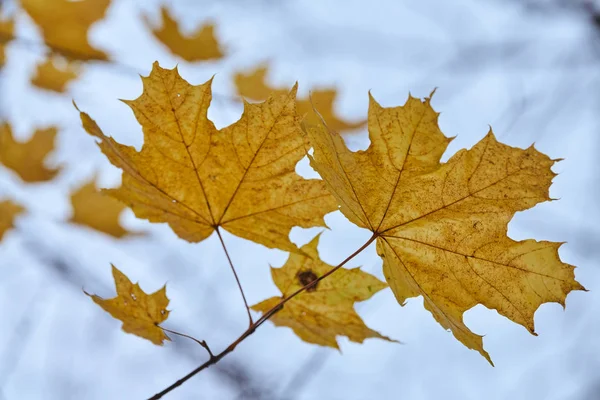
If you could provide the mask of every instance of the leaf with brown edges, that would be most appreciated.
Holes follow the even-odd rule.
[[[336,201],[329,193],[323,181],[316,179],[304,179],[295,172],[296,165],[305,155],[304,142],[298,122],[295,106],[295,89],[284,95],[274,95],[261,104],[244,104],[244,112],[239,121],[218,131],[208,118],[207,113],[211,98],[211,81],[194,87],[180,77],[176,69],[171,70],[161,69],[156,62],[150,76],[143,78],[144,92],[138,99],[126,102],[132,109],[144,132],[144,145],[139,152],[104,135],[95,122],[86,113],[81,113],[82,123],[87,132],[100,139],[99,147],[112,163],[123,170],[122,187],[107,192],[131,207],[135,214],[152,222],[167,222],[177,235],[190,242],[199,242],[208,237],[219,226],[233,234],[269,247],[298,252],[288,236],[293,226],[305,227],[324,226],[323,215],[337,209]]]
[[[140,287],[138,283],[134,284],[120,271],[113,264],[112,271],[117,293],[116,297],[109,299],[104,299],[96,295],[85,294],[91,297],[93,301],[101,307],[113,317],[123,322],[122,330],[128,333],[133,334],[148,340],[157,345],[163,345],[164,341],[170,339],[158,325],[168,318],[170,311],[165,308],[169,305],[169,300],[166,295],[166,285],[157,291],[151,294],[145,293]]]
[[[37,129],[31,138],[26,142],[19,142],[14,139],[10,125],[8,123],[0,124],[0,163],[14,171],[20,176],[22,180],[29,183],[47,181],[53,179],[61,169],[46,168],[45,161],[46,157],[54,148],[54,143],[57,131],[56,128]]]
[[[323,280],[285,303],[282,309],[269,318],[275,325],[289,327],[303,340],[307,342],[335,348],[339,348],[336,336],[346,336],[352,341],[361,343],[368,338],[390,339],[367,327],[364,322],[354,309],[355,302],[368,300],[376,293],[388,286],[371,275],[360,270],[360,268],[346,269],[341,268],[331,277]],[[271,268],[273,280],[282,293],[282,297],[272,297],[251,307],[254,310],[264,313],[277,306],[282,299],[328,272],[333,267],[320,260],[317,250],[319,235],[310,242],[301,248],[304,254],[291,253],[285,265],[280,268]]]
[[[550,302],[564,303],[569,291],[585,289],[574,278],[574,267],[560,261],[558,250],[560,243],[533,240],[515,241],[507,237],[507,225],[515,213],[532,207],[537,203],[550,200],[548,193],[554,173],[550,170],[555,161],[531,147],[523,150],[499,143],[491,132],[470,150],[460,150],[447,163],[440,163],[440,159],[450,141],[439,129],[437,122],[438,115],[431,107],[429,98],[424,101],[411,97],[403,107],[382,108],[371,96],[368,119],[371,144],[366,151],[351,152],[345,145],[340,135],[324,126],[307,127],[306,132],[315,151],[310,164],[318,171],[340,203],[343,214],[357,225],[377,234],[377,251],[384,261],[384,274],[400,305],[409,297],[423,296],[425,306],[443,327],[452,331],[455,337],[468,347],[477,350],[491,363],[488,353],[483,348],[482,337],[471,332],[463,321],[463,313],[479,303],[494,310],[534,332],[534,313],[541,304]]]
[[[166,7],[161,7],[162,25],[160,28],[153,28],[147,17],[143,18],[146,24],[156,38],[171,50],[172,53],[179,56],[185,60],[190,62],[212,60],[223,58],[223,53],[221,47],[214,34],[214,24],[208,23],[203,25],[190,35],[183,35],[177,22],[169,13]]]

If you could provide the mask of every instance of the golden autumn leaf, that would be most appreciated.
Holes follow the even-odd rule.
[[[283,308],[269,319],[276,325],[290,327],[303,341],[330,347],[339,348],[336,337],[341,335],[346,336],[352,341],[361,343],[368,338],[390,339],[367,327],[364,322],[354,309],[354,302],[364,301],[388,286],[375,277],[357,268],[353,269],[341,269],[336,272],[334,277],[324,279],[284,304]],[[281,268],[271,268],[273,280],[282,293],[282,297],[272,297],[251,307],[254,310],[264,313],[277,306],[282,299],[328,272],[333,267],[320,260],[317,248],[319,235],[302,248],[304,254],[291,253],[285,265]]]
[[[14,30],[14,19],[12,18],[7,19],[2,17],[0,12],[0,68],[5,64],[5,45],[12,39]]]
[[[77,60],[106,60],[107,56],[104,52],[91,46],[88,41],[88,32],[91,26],[104,17],[111,0],[81,0],[77,1],[63,0],[20,0],[22,7],[40,28],[46,44],[55,51],[69,58]]]
[[[222,58],[223,56],[220,46],[214,35],[214,24],[208,23],[198,28],[195,32],[188,36],[184,36],[181,32],[178,23],[169,13],[166,7],[161,7],[162,23],[161,28],[153,28],[147,17],[144,17],[144,21],[157,39],[170,49],[173,54],[177,55],[190,62],[218,59]]]
[[[356,129],[362,127],[366,121],[348,122],[341,119],[336,113],[334,109],[334,104],[337,94],[336,89],[312,89],[310,99],[297,99],[297,108],[298,114],[311,124],[316,124],[320,121],[313,111],[313,105],[319,112],[330,128],[337,131],[342,131]],[[234,77],[234,81],[239,95],[254,100],[264,100],[272,93],[285,94],[289,90],[270,87],[266,81],[267,67],[262,66],[248,73],[237,73]]]
[[[39,129],[35,131],[30,140],[24,143],[16,141],[13,137],[11,128],[8,123],[0,124],[0,163],[16,172],[24,182],[35,182],[48,181],[55,177],[60,170],[59,168],[55,169],[49,168],[44,165],[44,161],[46,157],[54,148],[54,142],[57,132],[56,128]]]
[[[113,236],[119,238],[131,233],[123,228],[119,221],[119,217],[122,211],[127,208],[124,204],[102,192],[98,190],[93,179],[71,195],[71,201],[73,208],[73,215],[69,221],[77,224],[84,225]]]
[[[79,66],[75,63],[64,60],[57,59],[56,57],[49,57],[38,64],[34,75],[31,80],[32,84],[40,88],[61,93],[65,91],[67,84],[78,77],[79,71]]]
[[[403,107],[382,108],[371,96],[368,117],[371,144],[366,151],[351,152],[338,134],[323,125],[305,128],[315,152],[310,163],[321,175],[340,203],[343,214],[358,226],[371,230],[377,237],[377,251],[382,258],[385,277],[400,304],[410,297],[423,296],[425,306],[443,327],[451,330],[456,338],[469,348],[477,350],[491,363],[488,353],[483,348],[482,337],[471,332],[463,322],[463,313],[477,304],[481,304],[522,325],[534,334],[534,313],[541,304],[549,302],[564,304],[566,296],[571,290],[585,290],[574,278],[574,267],[560,261],[558,253],[559,243],[531,240],[515,241],[507,237],[507,225],[515,212],[525,210],[540,202],[550,200],[548,193],[554,174],[550,169],[555,161],[531,147],[524,150],[499,143],[491,132],[470,150],[460,150],[446,163],[440,163],[440,159],[451,139],[445,137],[437,126],[438,114],[431,107],[429,98],[424,101],[411,97]]]
[[[9,200],[0,201],[0,239],[1,241],[6,231],[14,227],[14,219],[20,214],[24,212],[24,208],[21,206]]]
[[[171,340],[158,325],[168,318],[170,311],[165,308],[169,305],[169,300],[166,295],[166,285],[157,291],[151,294],[146,294],[140,287],[138,283],[134,284],[120,271],[113,264],[112,269],[112,273],[115,283],[117,293],[116,297],[109,299],[104,299],[96,295],[85,294],[91,297],[93,301],[101,307],[113,317],[123,322],[122,328],[125,332],[133,334],[146,339],[157,345],[163,345],[164,340]]]
[[[181,78],[176,70],[161,69],[156,62],[149,76],[143,78],[144,92],[134,101],[125,101],[132,109],[144,132],[144,144],[140,152],[131,147],[122,145],[104,134],[93,120],[85,113],[80,114],[84,128],[92,135],[100,139],[99,146],[111,163],[123,170],[122,187],[107,191],[112,195],[132,208],[137,217],[154,222],[167,222],[177,235],[190,242],[199,242],[208,237],[219,226],[233,234],[269,247],[297,252],[297,248],[289,239],[288,234],[293,226],[307,227],[324,226],[323,215],[338,208],[336,202],[320,179],[303,179],[295,171],[296,164],[305,154],[304,143],[295,108],[295,89],[285,95],[276,95],[259,104],[245,104],[243,114],[239,121],[218,131],[208,118],[207,112],[211,99],[211,80],[201,85],[191,85]]]

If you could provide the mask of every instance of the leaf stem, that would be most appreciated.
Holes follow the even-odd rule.
[[[157,326],[161,329],[166,332],[173,334],[190,339],[194,341],[200,345],[205,348],[209,355],[209,356],[213,357],[214,356],[207,343],[203,340],[199,340],[189,335],[174,331],[163,327]]]
[[[375,233],[362,246],[336,266],[320,277],[314,280],[283,299],[276,305],[255,322],[224,350],[218,354],[210,357],[208,361],[199,366],[195,369],[160,392],[149,398],[148,400],[156,400],[160,399],[165,395],[172,391],[203,370],[218,362],[228,354],[232,352],[238,345],[255,332],[255,330],[276,313],[283,308],[284,304],[302,292],[314,286],[319,282],[332,274],[360,253],[372,243],[379,235]]]
[[[235,268],[233,264],[223,239],[219,227],[216,227],[216,231],[223,249],[235,278],[245,306],[249,320],[249,328],[254,324],[253,319],[251,315],[250,308],[248,305],[248,303],[240,281]]]

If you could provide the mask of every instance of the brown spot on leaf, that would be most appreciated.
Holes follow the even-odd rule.
[[[309,270],[304,270],[306,271],[302,271],[298,272],[297,277],[299,281],[302,286],[305,286],[309,284],[318,278],[316,274],[313,271]],[[317,289],[318,283],[313,286],[307,289],[306,290],[306,291],[311,292],[315,291]]]

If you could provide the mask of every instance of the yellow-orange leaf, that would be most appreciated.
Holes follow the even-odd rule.
[[[563,304],[568,292],[584,289],[574,278],[574,267],[561,262],[558,255],[559,243],[528,240],[518,242],[507,237],[507,225],[515,212],[525,210],[540,202],[550,200],[548,193],[554,174],[551,170],[554,161],[530,146],[526,151],[499,143],[491,132],[471,149],[458,151],[447,163],[441,164],[440,158],[450,140],[443,135],[437,125],[437,113],[431,108],[429,98],[423,102],[411,96],[403,107],[383,108],[371,97],[368,117],[371,144],[366,151],[350,152],[340,136],[323,125],[307,128],[307,133],[314,148],[311,164],[321,175],[340,202],[342,212],[357,225],[370,230],[377,235],[377,250],[384,261],[384,274],[398,301],[403,304],[407,298],[422,295],[426,307],[443,327],[452,331],[455,337],[468,347],[478,351],[491,362],[488,354],[483,348],[482,337],[471,332],[463,322],[463,313],[477,304],[483,304],[534,332],[534,313],[542,303],[551,302]]]
[[[346,336],[352,341],[361,343],[368,338],[390,339],[367,327],[364,322],[354,309],[354,302],[367,300],[379,291],[387,287],[387,285],[371,275],[362,271],[358,268],[352,269],[340,269],[330,278],[326,278],[304,292],[292,298],[276,313],[270,319],[275,325],[290,327],[304,341],[330,347],[339,348],[335,336]],[[273,297],[253,306],[252,309],[265,313],[275,307],[284,298],[328,272],[333,267],[320,260],[317,250],[319,235],[302,248],[304,254],[291,253],[287,262],[282,268],[271,268],[273,280],[282,293],[282,297]]]
[[[297,251],[288,236],[292,226],[311,227],[324,225],[323,215],[338,208],[335,199],[329,193],[323,181],[315,179],[305,180],[295,172],[296,163],[305,155],[304,144],[295,108],[295,89],[284,95],[277,95],[260,104],[246,104],[241,120],[219,131],[208,118],[207,113],[211,98],[211,80],[199,86],[191,85],[181,78],[176,70],[161,69],[156,62],[150,76],[143,78],[144,92],[138,99],[126,102],[132,109],[144,132],[144,144],[140,152],[131,147],[122,145],[104,135],[95,122],[85,113],[81,113],[82,123],[87,132],[101,140],[99,146],[112,163],[123,170],[122,187],[108,190],[113,196],[130,206],[138,217],[154,222],[167,222],[180,237],[191,242],[198,242],[208,237],[219,226],[236,235],[272,248]]]
[[[158,325],[163,322],[168,318],[169,312],[166,308],[169,304],[169,300],[166,295],[166,285],[157,291],[151,294],[146,294],[140,287],[138,283],[134,284],[120,271],[114,266],[112,266],[112,273],[116,286],[117,296],[110,299],[104,299],[96,295],[85,294],[91,297],[93,301],[109,313],[113,317],[123,322],[122,328],[125,332],[133,334],[146,339],[157,345],[163,345],[164,340],[171,340]]]
[[[122,211],[127,208],[124,204],[102,192],[98,190],[93,180],[83,186],[71,195],[71,201],[73,208],[73,215],[70,220],[71,222],[90,227],[118,238],[122,237],[130,233],[120,225],[119,218]]]
[[[336,131],[344,131],[358,128],[364,125],[366,121],[364,120],[353,122],[344,121],[337,115],[334,109],[334,104],[337,94],[336,89],[313,89],[309,98],[297,100],[297,106],[298,114],[305,119],[307,123],[316,124],[320,121],[313,111],[313,105],[319,112],[330,128]],[[254,100],[264,100],[272,93],[287,94],[287,89],[276,88],[270,87],[266,81],[267,67],[260,67],[248,73],[236,73],[234,80],[239,95]]]
[[[162,23],[161,28],[153,28],[149,20],[145,18],[145,22],[156,38],[171,50],[175,54],[190,62],[198,61],[202,61],[222,58],[223,56],[220,46],[214,35],[214,26],[211,22],[200,27],[192,34],[188,36],[184,36],[181,32],[178,23],[169,13],[166,7],[161,7]]]
[[[79,67],[76,63],[71,63],[65,60],[59,60],[55,58],[48,58],[37,65],[35,76],[31,78],[31,83],[36,86],[45,89],[61,93],[65,91],[67,83],[77,78],[79,71]]]
[[[14,26],[14,18],[6,19],[2,18],[0,13],[0,67],[4,66],[5,60],[5,45],[11,40],[13,36]]]
[[[0,162],[17,173],[24,182],[38,182],[51,180],[58,173],[60,169],[47,168],[43,163],[47,155],[53,150],[55,137],[57,132],[56,128],[38,129],[29,141],[23,143],[15,141],[13,137],[11,128],[9,124],[5,123],[0,125]]]
[[[83,60],[95,59],[100,60],[106,60],[107,56],[104,52],[91,46],[88,41],[88,31],[93,24],[103,18],[111,0],[81,0],[77,1],[63,0],[21,0],[20,2],[23,8],[40,28],[43,34],[44,40],[49,47],[63,55],[72,59]]]
[[[24,212],[24,208],[17,204],[9,200],[0,201],[0,241],[6,232],[6,231],[14,227],[14,220],[20,213]]]

